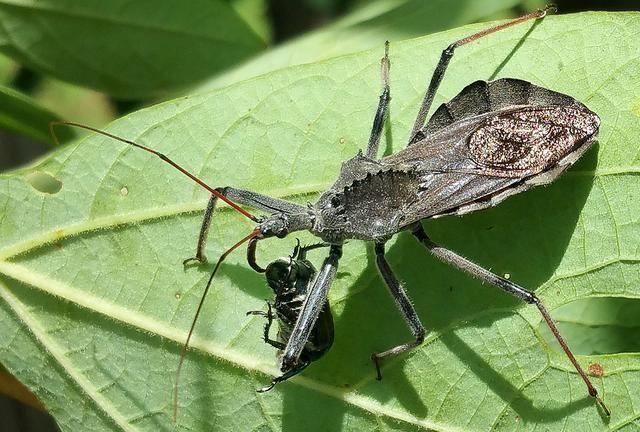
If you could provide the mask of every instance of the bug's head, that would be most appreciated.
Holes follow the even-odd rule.
[[[312,224],[312,218],[310,214],[306,213],[295,214],[275,213],[263,219],[260,223],[258,227],[263,238],[274,237],[282,238],[286,237],[289,233],[301,230],[307,230],[311,228]]]

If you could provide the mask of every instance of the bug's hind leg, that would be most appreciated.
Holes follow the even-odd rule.
[[[390,63],[388,55],[389,51],[389,44],[388,40],[385,44],[385,53],[381,60],[381,74],[383,86],[383,89],[379,99],[379,102],[374,119],[370,136],[366,153],[367,158],[376,159],[378,151],[379,144],[387,115],[390,98],[390,92],[389,77]]]
[[[590,396],[594,397],[607,416],[611,413],[602,400],[598,395],[598,391],[592,383],[574,356],[542,301],[533,293],[508,280],[501,277],[470,261],[454,252],[435,243],[429,238],[421,225],[418,223],[412,227],[412,233],[423,246],[437,257],[442,260],[464,271],[481,280],[489,283],[514,296],[519,298],[525,302],[536,306],[540,312],[549,328],[562,348],[568,358],[586,385]]]
[[[380,272],[387,286],[415,339],[406,343],[399,345],[380,353],[372,353],[371,358],[376,368],[377,376],[378,381],[382,379],[380,365],[382,359],[400,354],[409,350],[421,344],[425,339],[426,331],[404,289],[393,273],[385,257],[385,247],[384,243],[376,243],[375,247],[376,261]]]
[[[487,35],[528,20],[542,18],[549,12],[555,11],[555,6],[549,5],[543,9],[522,16],[483,30],[452,43],[442,52],[441,56],[432,76],[431,77],[428,89],[424,97],[417,115],[410,137],[409,146],[423,138],[422,129],[436,93],[442,80],[449,63],[454,54],[455,49],[461,46],[481,38]]]

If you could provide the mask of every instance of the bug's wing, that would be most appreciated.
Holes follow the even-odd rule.
[[[570,102],[564,104],[510,107],[494,112],[490,112],[463,119],[440,129],[405,150],[381,161],[386,164],[409,166],[420,182],[416,199],[403,210],[400,226],[405,226],[424,218],[454,213],[464,213],[493,205],[507,197],[537,184],[550,182],[575,161],[590,147],[597,132],[600,122],[598,116],[576,101],[566,96]]]
[[[422,130],[414,138],[410,144],[416,143],[428,136],[436,133],[452,125],[457,122],[484,114],[518,106],[538,107],[542,106],[559,105],[567,106],[578,103],[573,98],[567,95],[534,85],[527,81],[511,78],[504,78],[489,82],[481,80],[473,82],[467,86],[451,100],[439,106]]]

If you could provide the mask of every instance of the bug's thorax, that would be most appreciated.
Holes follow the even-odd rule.
[[[392,236],[397,225],[394,221],[396,213],[415,195],[417,184],[411,167],[407,166],[386,164],[382,161],[376,161],[359,154],[344,162],[337,180],[328,191],[323,194],[313,206],[314,218],[313,233],[329,243],[341,243],[348,239],[379,240]]]

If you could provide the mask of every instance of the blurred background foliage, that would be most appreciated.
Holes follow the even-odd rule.
[[[383,42],[407,39],[475,22],[508,18],[545,6],[544,0],[206,0],[175,1],[171,0],[110,0],[13,0],[0,2],[0,171],[29,164],[56,145],[49,136],[48,123],[56,119],[66,119],[98,127],[139,108],[186,95],[224,86],[283,67],[315,61],[379,46],[382,51]],[[0,392],[11,394],[11,398],[0,398],[0,413],[3,431],[56,431],[55,423],[46,416],[37,400],[15,380],[0,369]],[[557,0],[560,14],[590,10],[640,10],[638,0]],[[70,141],[82,133],[68,130],[59,132],[61,144]],[[581,329],[566,328],[568,332],[580,333]]]

